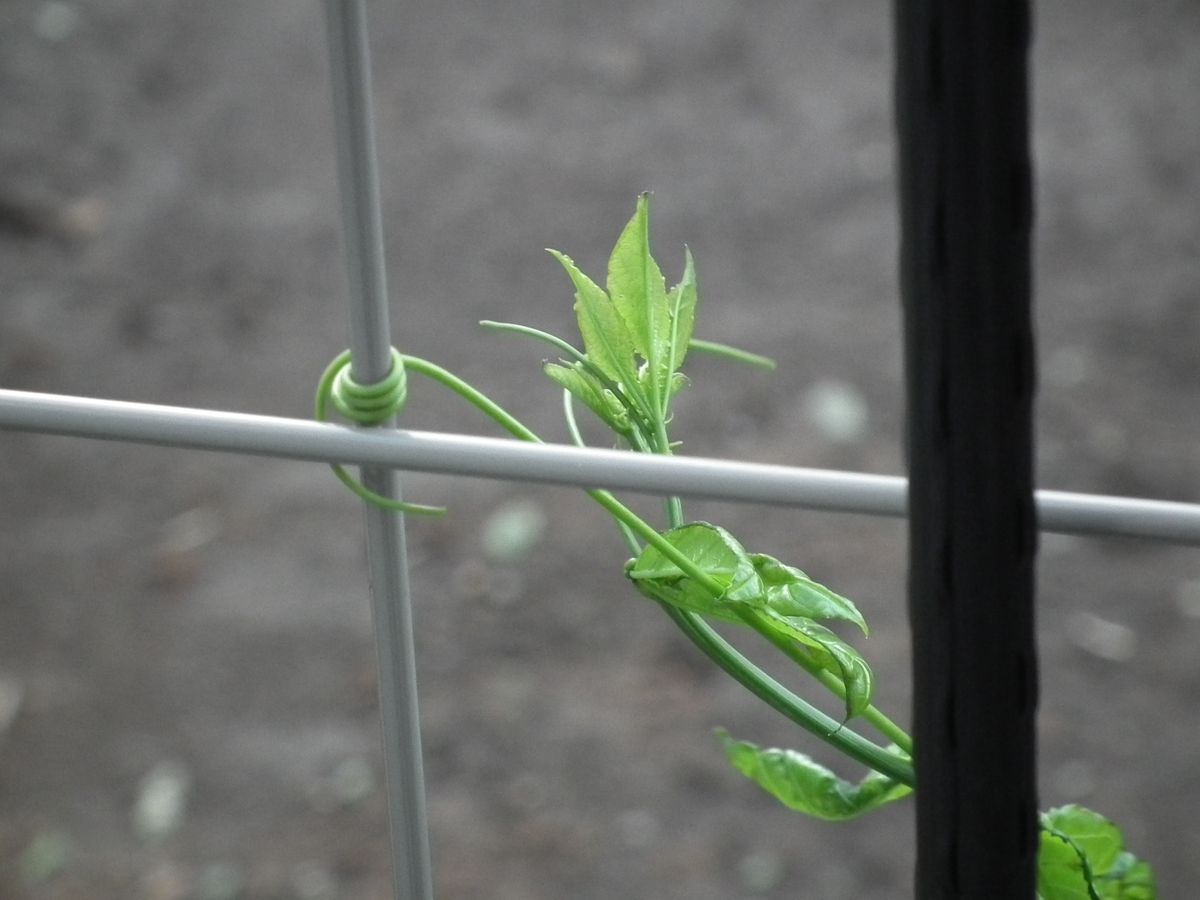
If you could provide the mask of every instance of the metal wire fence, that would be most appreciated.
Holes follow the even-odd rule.
[[[377,493],[399,498],[396,472],[413,471],[584,487],[600,487],[895,517],[908,514],[907,483],[902,478],[694,458],[643,456],[596,449],[522,443],[454,434],[398,430],[391,419],[376,428],[351,428],[300,420],[5,390],[0,390],[0,427],[13,430],[361,466],[363,482]],[[366,385],[381,380],[389,371],[392,345],[375,156],[365,6],[362,0],[325,0],[348,286],[353,377]],[[425,807],[411,615],[402,516],[367,503],[367,536],[388,790],[395,896],[409,900],[427,900],[433,896]],[[1038,490],[1035,497],[1038,526],[1045,531],[1093,535],[1118,535],[1200,546],[1200,505]],[[915,15],[928,17],[920,27],[953,28],[955,18],[922,6]],[[1023,33],[1016,36],[1009,52],[1023,54]]]

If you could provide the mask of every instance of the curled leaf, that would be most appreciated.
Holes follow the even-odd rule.
[[[626,574],[640,591],[651,598],[697,613],[716,616],[729,621],[741,621],[730,609],[734,605],[744,602],[759,607],[764,601],[765,589],[744,548],[735,538],[722,528],[706,523],[693,523],[664,532],[663,537],[684,555],[700,570],[724,589],[717,597],[668,559],[655,547],[649,546],[627,566]]]
[[[751,554],[751,561],[766,586],[768,606],[777,613],[786,616],[800,616],[811,619],[848,621],[860,628],[864,635],[868,633],[867,625],[862,615],[852,602],[811,579],[802,571],[765,554]]]
[[[718,736],[727,757],[734,768],[765,790],[790,809],[826,820],[838,821],[851,819],[908,795],[912,788],[873,771],[856,783],[843,779],[805,754],[785,749],[764,749],[750,742],[735,740],[726,731],[718,730]]]
[[[627,435],[632,427],[628,411],[616,396],[578,362],[571,366],[549,363],[544,365],[543,370],[547,376],[569,392],[581,402],[614,431],[622,435]]]
[[[627,575],[641,593],[655,600],[699,614],[755,628],[769,638],[774,637],[796,644],[818,667],[836,675],[844,685],[846,718],[861,714],[869,707],[873,691],[873,673],[859,652],[814,619],[845,620],[867,629],[861,615],[851,602],[810,580],[803,572],[762,554],[750,554],[725,530],[707,523],[694,523],[664,532],[663,537],[688,558],[692,565],[723,589],[718,595],[651,545],[627,566]]]
[[[870,704],[873,693],[873,674],[869,666],[857,651],[827,628],[809,619],[798,616],[784,616],[769,608],[760,612],[754,619],[754,627],[766,629],[800,644],[822,668],[833,673],[842,681],[846,691],[844,699],[847,719],[862,714]]]

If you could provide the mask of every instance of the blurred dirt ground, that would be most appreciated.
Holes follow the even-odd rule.
[[[641,189],[655,189],[654,248],[669,277],[678,276],[685,240],[698,259],[702,334],[776,356],[782,365],[772,377],[698,359],[677,422],[686,453],[897,474],[901,409],[888,5],[883,2],[448,0],[372,6],[379,134],[396,341],[475,381],[543,433],[562,439],[556,392],[538,373],[542,348],[478,329],[479,318],[511,319],[569,333],[571,290],[542,247],[561,248],[596,273]],[[360,508],[322,466],[0,433],[0,896],[14,900],[384,899],[389,878]],[[0,382],[6,387],[304,417],[318,372],[347,340],[321,13],[315,3],[8,0],[0,8]],[[794,817],[724,767],[710,729],[825,754],[710,669],[621,578],[624,549],[601,514],[575,492],[465,479],[409,477],[407,495],[451,507],[444,520],[409,522],[432,835],[439,898],[888,899],[911,895],[911,809],[903,803],[857,823],[833,826]],[[1040,5],[1036,42],[1041,485],[1054,488],[1200,501],[1200,4],[1062,0]],[[1045,536],[1041,569],[1043,804],[1082,801],[1112,816],[1159,872],[1163,897],[1189,897],[1199,855],[1200,558],[1194,549]],[[908,671],[902,524],[840,515],[694,503],[689,515],[719,519],[751,546],[793,562],[858,601],[874,628],[863,648],[880,675],[880,703],[906,719]],[[415,383],[404,423],[414,428],[495,433],[452,397]]]

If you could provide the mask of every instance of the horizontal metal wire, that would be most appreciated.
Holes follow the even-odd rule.
[[[586,487],[594,487],[896,517],[906,515],[906,478],[687,457],[666,457],[609,450],[420,431],[357,429],[303,420],[0,389],[0,428],[33,432],[315,461],[378,465],[402,470]],[[1040,529],[1050,532],[1146,538],[1200,546],[1200,504],[1196,504],[1039,490],[1036,495]]]

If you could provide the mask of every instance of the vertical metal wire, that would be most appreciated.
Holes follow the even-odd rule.
[[[1028,141],[1028,0],[896,0],[897,114],[900,140],[901,262],[905,317],[910,485],[910,615],[913,632],[917,823],[916,896],[922,900],[979,900],[1034,896],[1037,840],[1035,759],[1036,663],[1033,596],[1036,543],[1032,467],[1033,344],[1030,303],[1031,180]]]
[[[325,0],[343,227],[343,240],[349,279],[352,364],[351,376],[361,384],[373,384],[387,375],[392,362],[378,177],[376,166],[365,0]],[[379,695],[385,759],[395,896],[401,900],[433,900],[432,881],[425,803],[410,596],[408,583],[403,518],[397,514],[367,503],[365,510],[374,626],[379,672]],[[384,496],[399,497],[398,482],[392,470],[364,466],[360,477],[368,488]]]

